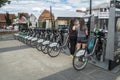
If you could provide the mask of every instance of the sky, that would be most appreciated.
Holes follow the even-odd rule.
[[[52,9],[57,11],[58,10],[70,11],[74,11],[78,9],[84,10],[89,7],[89,1],[91,0],[11,0],[11,4],[7,4],[1,8],[0,9],[0,13],[6,13],[4,12],[14,13],[23,12],[27,12],[31,14],[31,13],[36,14],[36,15],[41,13],[44,9],[48,9],[49,11],[49,7],[52,6]],[[109,0],[92,0],[92,2],[93,6],[103,3],[109,2]]]

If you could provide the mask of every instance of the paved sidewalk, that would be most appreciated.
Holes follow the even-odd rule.
[[[16,40],[7,40],[5,41],[0,41],[0,80],[120,80],[120,72],[116,73],[113,73],[100,68],[90,64],[83,70],[81,71],[75,71],[72,66],[72,59],[70,59],[67,55],[61,54],[57,57],[56,58],[52,58],[47,55],[43,54],[43,53],[38,51],[34,48],[29,47],[24,44],[23,43]]]

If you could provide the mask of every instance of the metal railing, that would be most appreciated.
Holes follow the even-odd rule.
[[[19,31],[9,30],[0,30],[0,40],[9,40],[14,39],[14,38],[13,34]]]

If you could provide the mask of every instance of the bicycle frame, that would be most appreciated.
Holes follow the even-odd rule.
[[[87,48],[88,47],[84,48],[86,49],[78,50],[77,54],[75,54],[76,57],[83,56],[87,57],[87,58],[93,55],[94,55],[95,50],[98,42],[98,38],[94,38],[95,40],[94,46],[92,52],[91,53],[87,53],[89,52]]]
[[[87,55],[87,57],[93,56],[98,42],[100,40],[97,38],[95,38],[95,41],[93,49],[91,53],[89,55],[88,53],[84,55]],[[87,52],[88,52],[88,51],[87,50]]]

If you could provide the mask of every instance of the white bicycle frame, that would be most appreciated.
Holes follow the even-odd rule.
[[[82,56],[89,57],[93,55],[98,42],[98,38],[96,38],[95,41],[95,43],[92,51],[89,55],[87,49],[83,49],[78,51],[75,55],[77,57]]]

